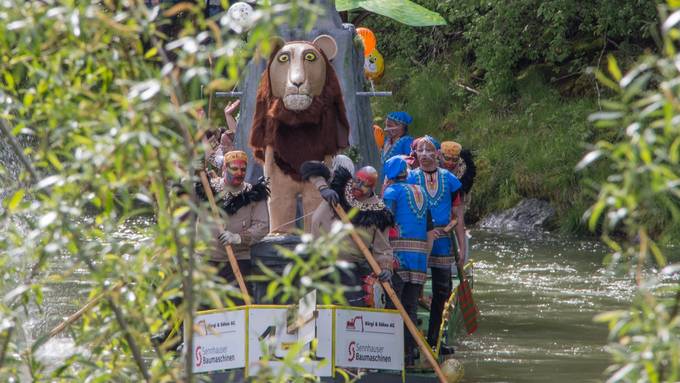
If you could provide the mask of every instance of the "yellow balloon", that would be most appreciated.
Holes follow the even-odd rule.
[[[365,57],[364,68],[365,76],[370,80],[376,81],[383,77],[384,71],[384,58],[377,49],[374,49],[369,55]]]
[[[461,362],[455,359],[447,359],[440,366],[446,378],[447,383],[456,383],[460,381],[464,376],[464,368]]]

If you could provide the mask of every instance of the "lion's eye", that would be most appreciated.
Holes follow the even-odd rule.
[[[283,54],[279,56],[278,57],[278,61],[282,63],[287,62],[289,61],[289,57],[288,54]]]
[[[313,53],[309,52],[310,53],[306,53],[304,57],[306,61],[312,61],[316,60],[317,56]]]

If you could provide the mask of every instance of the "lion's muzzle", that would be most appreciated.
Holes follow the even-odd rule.
[[[300,111],[305,110],[311,106],[313,98],[308,95],[304,94],[290,94],[283,97],[283,102],[286,109],[293,111]]]

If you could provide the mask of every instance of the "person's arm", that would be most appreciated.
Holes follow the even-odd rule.
[[[237,99],[236,101],[228,103],[224,109],[224,115],[228,130],[235,133],[237,129],[237,122],[233,114],[239,109],[240,105],[240,99]]]
[[[332,224],[334,217],[334,213],[331,207],[328,202],[322,201],[321,203],[314,212],[312,216],[311,233],[314,238],[318,238],[322,235],[327,234]]]
[[[430,209],[428,208],[426,216],[427,224],[426,222],[427,238],[427,251],[428,257],[431,252],[433,247],[433,244],[435,240],[436,232],[434,229],[434,226]]]
[[[338,194],[333,190],[329,188],[327,183],[331,176],[330,171],[324,162],[316,161],[306,161],[301,165],[300,172],[304,180],[312,183],[320,193],[323,199],[333,205],[337,204],[339,200]]]
[[[391,246],[389,242],[389,227],[382,230],[375,228],[375,233],[372,244],[373,252],[375,259],[380,266],[381,270],[388,270],[392,271],[393,261],[393,251]]]

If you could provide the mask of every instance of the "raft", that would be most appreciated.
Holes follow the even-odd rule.
[[[403,323],[398,313],[394,310],[327,305],[315,306],[314,320],[291,333],[287,332],[286,323],[292,309],[300,310],[300,305],[270,305],[256,304],[217,310],[208,310],[197,312],[193,352],[194,372],[208,378],[212,383],[245,382],[260,372],[259,368],[285,368],[282,362],[276,362],[285,358],[287,350],[296,344],[305,342],[310,362],[305,367],[308,373],[319,377],[321,382],[345,382],[344,373],[354,378],[359,370],[363,374],[357,382],[438,382],[430,367],[425,365],[423,356],[419,360],[420,365],[413,368],[403,367]],[[453,279],[454,291],[446,304],[439,336],[448,344],[454,344],[455,340],[465,332],[460,312],[456,306],[456,295],[458,291],[458,278]],[[424,307],[420,307],[418,313],[420,334],[426,333],[429,313]],[[466,274],[469,280],[473,279],[473,263],[469,261],[466,265]],[[269,347],[269,356],[264,356],[263,347]],[[436,354],[440,363],[445,362],[445,357]],[[459,358],[459,355],[448,355],[446,358]],[[364,367],[351,367],[365,362]],[[429,281],[426,285],[426,295],[429,291]],[[458,372],[462,377],[462,366]],[[366,354],[359,358],[359,352]],[[386,369],[379,368],[383,363]]]

